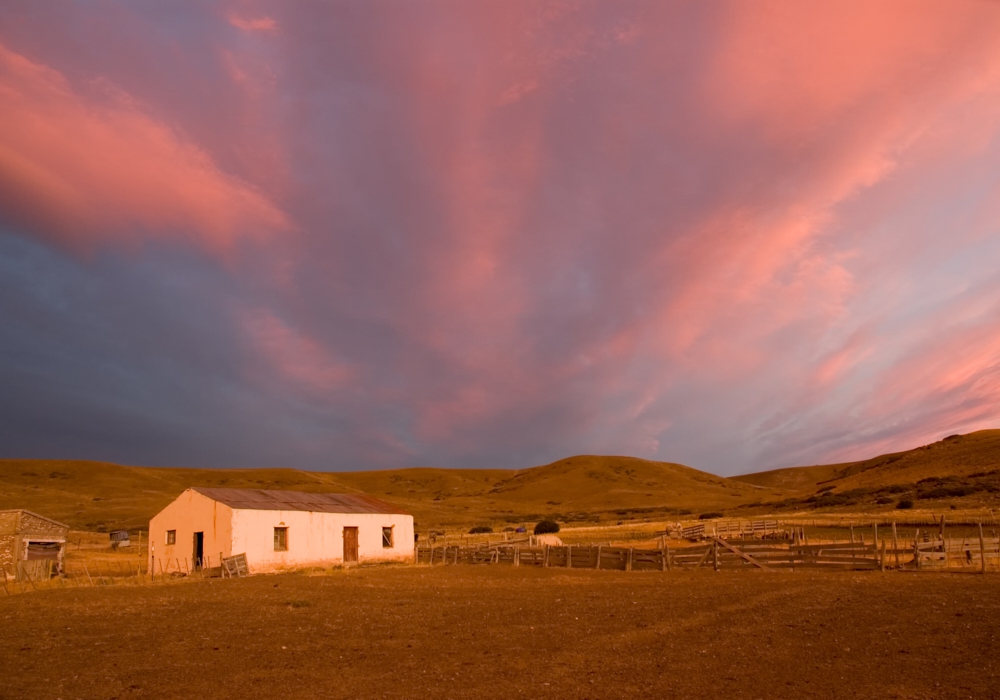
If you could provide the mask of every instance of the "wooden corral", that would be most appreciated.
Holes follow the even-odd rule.
[[[919,530],[912,541],[904,542],[893,529],[873,529],[868,540],[860,532],[856,541],[842,542],[809,541],[803,529],[784,539],[728,539],[712,536],[697,544],[686,542],[678,546],[670,546],[664,538],[659,548],[642,548],[600,545],[535,546],[530,540],[473,546],[421,546],[416,548],[416,562],[426,564],[501,564],[548,567],[621,570],[728,569],[793,569],[862,570],[953,568],[971,567],[984,572],[989,566],[1000,566],[1000,537],[984,537],[981,530],[978,537],[952,538],[920,536]]]
[[[38,578],[60,573],[62,569],[68,526],[27,510],[18,509],[0,511],[0,572],[3,577],[19,580],[25,577]]]

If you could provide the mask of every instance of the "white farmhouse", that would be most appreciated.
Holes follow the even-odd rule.
[[[386,503],[364,495],[296,492],[292,491],[195,487],[188,489],[150,521],[150,568],[156,572],[193,571],[200,567],[219,566],[221,558],[245,553],[251,571],[257,572],[302,566],[367,561],[413,560],[413,516]]]

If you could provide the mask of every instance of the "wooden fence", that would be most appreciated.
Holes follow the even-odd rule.
[[[243,577],[250,574],[245,554],[239,554],[222,560],[222,566],[204,567],[188,572],[178,568],[164,568],[154,561],[154,569],[150,571],[132,561],[120,560],[82,562],[59,569],[53,561],[18,562],[18,567],[0,567],[0,589],[5,595],[58,588],[68,588],[114,586],[137,586],[182,579],[227,578]]]
[[[797,540],[728,540],[714,537],[704,544],[652,549],[595,545],[583,546],[576,545],[523,547],[519,546],[465,547],[461,546],[417,547],[416,562],[433,565],[450,564],[501,564],[525,566],[620,570],[661,570],[710,568],[717,569],[748,569],[809,568],[834,569],[880,569],[886,566],[886,547],[861,543],[804,544]]]
[[[434,565],[447,564],[502,564],[526,566],[619,570],[728,569],[796,569],[859,570],[973,568],[985,572],[989,566],[1000,567],[1000,537],[985,537],[980,526],[978,537],[948,538],[917,533],[911,541],[902,541],[897,537],[896,528],[884,529],[880,540],[878,527],[874,527],[868,542],[861,532],[857,542],[811,542],[799,533],[791,539],[728,539],[712,536],[702,543],[671,547],[663,540],[660,548],[648,549],[594,545],[528,546],[505,544],[470,546],[419,546],[415,552],[417,563]]]

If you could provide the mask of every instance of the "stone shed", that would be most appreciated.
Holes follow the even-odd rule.
[[[58,573],[62,571],[63,560],[69,526],[24,509],[0,510],[0,568],[5,576],[19,578],[29,575],[33,578],[48,573]]]

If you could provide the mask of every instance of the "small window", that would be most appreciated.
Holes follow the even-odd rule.
[[[383,548],[393,548],[393,527],[382,527],[382,544]]]
[[[176,530],[167,530],[166,533],[166,545],[172,545],[176,544]]]
[[[288,548],[287,543],[287,527],[274,527],[274,551],[287,551]]]

